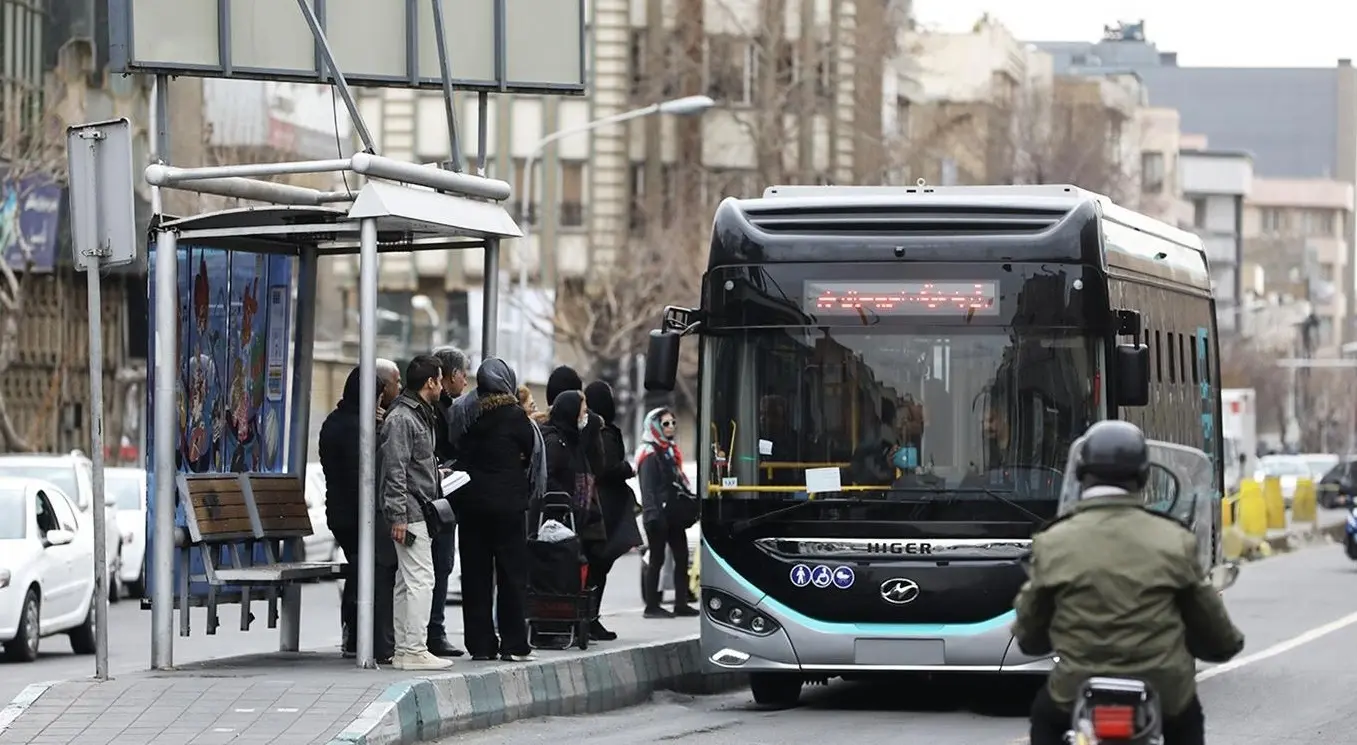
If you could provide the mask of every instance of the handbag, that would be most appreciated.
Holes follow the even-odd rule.
[[[690,491],[685,483],[675,481],[675,487],[674,498],[665,505],[666,517],[682,526],[685,530],[695,524],[700,519],[700,504],[698,496]]]

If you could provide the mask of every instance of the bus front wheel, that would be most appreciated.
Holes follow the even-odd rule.
[[[798,704],[803,683],[801,676],[795,674],[762,672],[764,673],[750,673],[750,686],[754,701],[757,705],[780,708],[791,708]]]

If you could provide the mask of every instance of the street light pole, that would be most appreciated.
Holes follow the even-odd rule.
[[[713,99],[704,95],[684,97],[662,102],[588,122],[582,125],[561,130],[548,134],[536,143],[530,151],[525,162],[522,197],[520,201],[523,205],[522,238],[515,244],[518,261],[517,292],[519,319],[526,318],[525,300],[527,289],[526,248],[531,235],[532,217],[531,207],[533,198],[532,179],[535,163],[543,150],[549,145],[571,135],[586,133],[600,128],[658,114],[689,115],[701,114],[714,105]],[[526,382],[527,331],[526,323],[519,322],[516,356],[516,365],[519,379]],[[545,253],[539,249],[539,256]]]

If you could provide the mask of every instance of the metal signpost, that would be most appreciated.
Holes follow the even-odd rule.
[[[95,597],[96,679],[108,679],[108,573],[105,525],[107,518],[104,475],[102,300],[100,269],[133,262],[136,254],[135,206],[134,202],[131,128],[127,119],[72,126],[67,133],[69,184],[75,267],[87,273],[90,395],[89,404],[92,469]]]
[[[585,0],[369,0],[361,3],[308,0],[109,0],[110,71],[158,76],[156,111],[167,114],[165,86],[169,75],[334,84],[363,143],[364,152],[330,161],[181,169],[158,163],[147,169],[147,182],[160,186],[310,208],[353,201],[347,219],[359,234],[360,435],[359,540],[358,565],[357,659],[360,667],[374,667],[372,630],[375,544],[388,537],[373,535],[375,506],[377,256],[380,243],[398,245],[424,230],[452,230],[452,235],[478,239],[485,252],[482,356],[494,355],[498,324],[500,240],[522,235],[499,203],[509,196],[509,184],[485,178],[489,94],[581,95],[585,94]],[[151,602],[153,614],[152,668],[172,667],[172,607],[174,603],[176,395],[175,278],[179,229],[158,230],[156,272],[157,346],[155,399],[155,521]],[[446,99],[457,89],[478,92],[478,176],[462,174],[453,106],[446,100],[451,172],[383,158],[359,111],[349,85],[441,91]],[[370,180],[361,193],[322,192],[255,178],[292,173],[334,173],[350,171]],[[163,159],[168,152],[165,117],[159,116],[158,151]],[[443,194],[392,186],[376,179],[421,186]]]

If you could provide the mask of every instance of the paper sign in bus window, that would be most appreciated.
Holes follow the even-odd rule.
[[[773,453],[773,444],[770,440],[760,439],[758,442],[758,451],[761,456],[771,456]]]
[[[805,469],[806,489],[810,494],[834,492],[841,491],[840,469],[836,467],[825,467]]]

